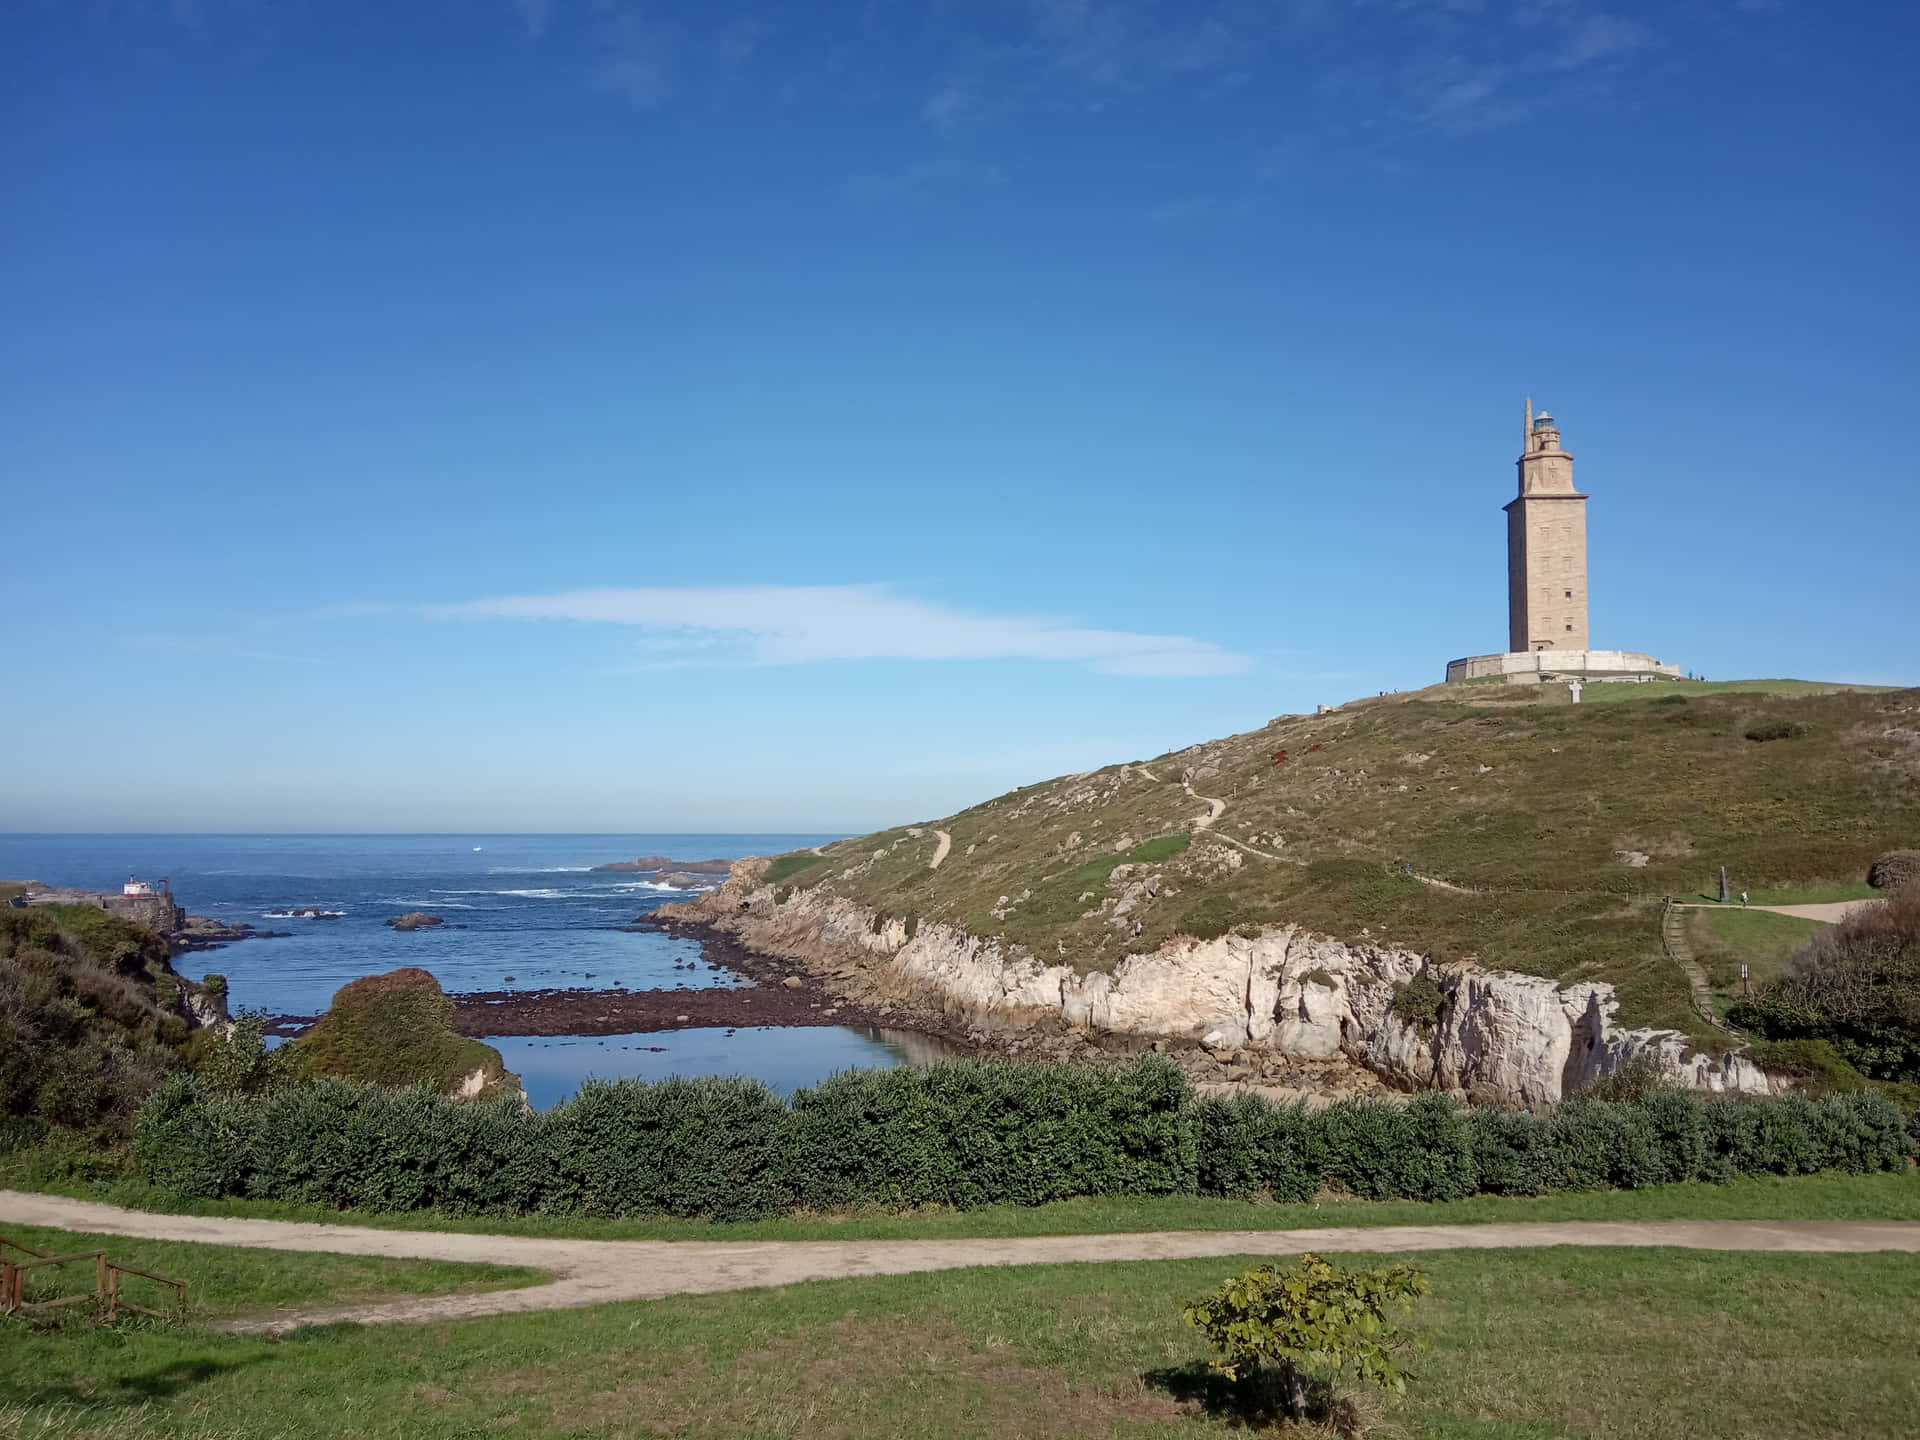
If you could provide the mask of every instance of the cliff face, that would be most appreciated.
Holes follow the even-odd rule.
[[[660,914],[699,920],[731,933],[756,950],[805,964],[847,993],[944,1013],[986,1029],[1057,1026],[1072,1030],[1197,1042],[1211,1051],[1280,1055],[1309,1061],[1345,1057],[1399,1088],[1455,1090],[1511,1104],[1552,1104],[1572,1089],[1650,1053],[1680,1081],[1704,1090],[1766,1093],[1765,1074],[1742,1057],[1689,1054],[1686,1037],[1675,1031],[1620,1028],[1612,985],[1592,982],[1563,986],[1542,978],[1455,965],[1433,967],[1444,1002],[1431,1025],[1412,1024],[1393,1013],[1394,991],[1418,975],[1424,958],[1404,948],[1335,941],[1287,924],[1203,941],[1178,937],[1091,974],[1044,962],[1017,943],[976,937],[953,925],[925,922],[914,928],[849,899],[815,890],[783,891],[761,881],[769,862],[753,858],[737,863],[725,884],[694,901],[661,908]]]

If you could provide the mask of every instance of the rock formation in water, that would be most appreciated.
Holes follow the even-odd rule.
[[[425,912],[413,911],[387,920],[383,923],[388,927],[398,931],[408,932],[440,926],[446,923],[443,917]]]

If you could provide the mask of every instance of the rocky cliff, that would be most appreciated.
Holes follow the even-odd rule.
[[[1177,936],[1091,973],[1044,960],[1016,942],[975,936],[946,922],[910,924],[840,895],[766,884],[767,859],[738,861],[725,884],[691,902],[660,908],[662,917],[705,922],[759,951],[804,964],[847,997],[933,1011],[986,1031],[1060,1030],[1085,1036],[1128,1036],[1199,1047],[1217,1057],[1350,1062],[1398,1089],[1446,1089],[1505,1104],[1544,1105],[1642,1055],[1653,1055],[1677,1079],[1703,1090],[1766,1093],[1767,1075],[1741,1056],[1693,1053],[1681,1032],[1618,1026],[1613,986],[1595,982],[1562,985],[1543,978],[1456,964],[1429,969],[1441,999],[1431,1018],[1408,1019],[1396,1012],[1396,994],[1428,964],[1421,955],[1393,945],[1341,942],[1292,925],[1268,925],[1205,940]]]

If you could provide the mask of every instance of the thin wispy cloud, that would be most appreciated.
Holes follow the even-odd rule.
[[[567,621],[638,627],[648,666],[703,664],[791,665],[829,661],[885,660],[960,661],[1015,659],[1083,665],[1102,674],[1141,676],[1203,676],[1239,673],[1250,667],[1248,657],[1194,637],[1087,628],[1049,617],[987,617],[913,599],[880,585],[615,588],[501,597],[423,608],[429,618],[452,621],[505,620]]]
[[[146,650],[217,657],[277,664],[309,665],[329,663],[322,658],[262,649],[217,636],[186,636],[173,634],[153,633],[128,636],[133,645]]]

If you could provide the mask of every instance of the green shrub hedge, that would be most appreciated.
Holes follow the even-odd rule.
[[[421,1088],[399,1091],[323,1078],[264,1097],[210,1096],[193,1075],[171,1075],[143,1109],[134,1148],[150,1179],[193,1197],[248,1196],[375,1210],[439,1209],[460,1214],[672,1215],[744,1220],[802,1207],[1033,1204],[1079,1195],[1192,1193],[1302,1201],[1326,1186],[1372,1199],[1449,1200],[1476,1193],[1526,1195],[1772,1174],[1903,1169],[1912,1148],[1900,1107],[1870,1092],[1774,1100],[1706,1099],[1671,1090],[1639,1102],[1571,1100],[1544,1117],[1462,1109],[1440,1094],[1400,1104],[1367,1098],[1314,1110],[1247,1097],[1195,1099],[1178,1067],[1159,1056],[1115,1069],[974,1062],[841,1074],[784,1102],[757,1082],[739,1079],[595,1082],[544,1114],[508,1102],[458,1103]]]
[[[1276,1108],[1252,1097],[1197,1102],[1202,1193],[1301,1200],[1324,1185],[1372,1199],[1450,1200],[1472,1194],[1539,1195],[1565,1190],[1631,1189],[1688,1180],[1725,1181],[1739,1174],[1799,1174],[1831,1169],[1858,1172],[1904,1169],[1912,1147],[1899,1106],[1864,1092],[1817,1100],[1794,1096],[1773,1100],[1709,1099],[1672,1089],[1639,1102],[1573,1100],[1540,1117],[1457,1107],[1445,1096],[1427,1095],[1404,1104],[1368,1099],[1344,1101],[1312,1113],[1297,1105]]]
[[[661,1214],[735,1220],[777,1214],[798,1206],[1037,1203],[1076,1195],[1193,1193],[1196,1185],[1195,1135],[1185,1077],[1173,1062],[1155,1057],[1115,1069],[958,1062],[931,1067],[848,1072],[794,1096],[790,1106],[758,1082],[743,1079],[589,1082],[574,1097],[541,1114],[513,1102],[458,1103],[421,1088],[397,1091],[323,1078],[263,1098],[213,1097],[190,1075],[171,1076],[143,1111],[134,1151],[151,1179],[192,1196],[242,1195],[374,1210],[441,1209],[460,1214],[541,1212],[605,1216]]]

